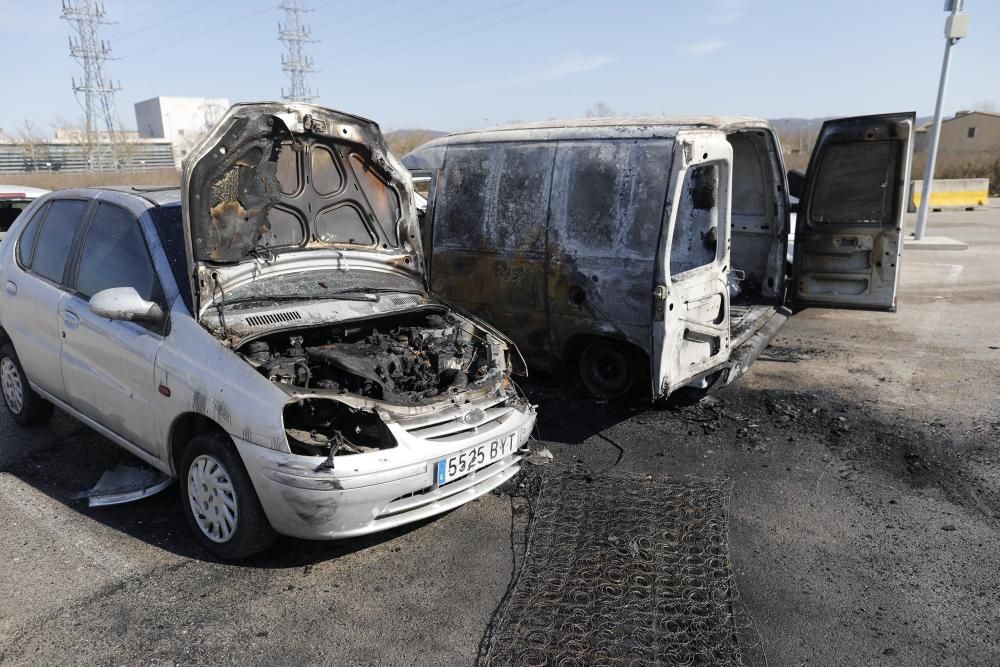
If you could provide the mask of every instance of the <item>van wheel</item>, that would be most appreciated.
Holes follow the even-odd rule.
[[[589,344],[583,351],[579,360],[579,373],[584,386],[593,395],[600,398],[620,398],[629,394],[635,386],[637,374],[632,353],[620,344],[610,341],[596,341]]]
[[[242,559],[265,550],[274,542],[276,535],[265,515],[243,462],[227,437],[217,433],[204,433],[193,438],[185,450],[180,474],[181,500],[184,512],[192,529],[204,548],[217,557],[225,559]]]
[[[0,386],[3,394],[4,402],[11,417],[21,426],[31,426],[45,423],[52,417],[54,406],[35,392],[29,385],[26,376],[12,345],[8,343],[0,347]]]

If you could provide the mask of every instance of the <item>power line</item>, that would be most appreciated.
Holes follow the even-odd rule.
[[[446,3],[452,2],[455,0],[436,0],[438,1],[421,6],[419,6],[412,10],[401,14],[394,14],[385,21],[383,23],[394,21],[422,12]]]
[[[121,58],[132,58],[140,56],[210,33],[225,31],[235,24],[243,22],[261,15],[267,12],[273,11],[274,7],[269,3],[267,7],[251,13],[238,17],[228,19],[223,23],[198,31],[180,37],[166,42],[162,42],[143,50],[121,56]]]
[[[443,4],[454,2],[456,0],[439,0],[428,4],[419,6],[409,11],[401,13],[394,13],[379,22],[382,26],[388,23],[396,22],[401,19],[423,12]],[[338,17],[335,21],[329,21],[318,25],[321,27],[337,23],[341,23],[344,19],[358,16],[398,1],[399,0],[388,0],[388,1],[345,16]],[[361,51],[366,51],[374,48],[378,48],[378,45],[363,48]],[[398,40],[391,40],[383,43],[394,43]],[[357,53],[357,50],[353,50],[347,53]],[[518,0],[514,4],[518,2],[522,2],[527,0]],[[321,8],[319,11],[326,8]]]
[[[304,54],[304,44],[311,41],[309,27],[303,23],[302,14],[307,11],[301,0],[284,0],[279,7],[285,12],[285,24],[279,24],[279,40],[285,43],[287,51],[282,56],[282,69],[288,73],[290,81],[290,87],[287,94],[282,90],[283,99],[293,102],[311,102],[315,97],[306,84],[306,75],[314,70],[311,58]]]
[[[165,6],[176,2],[176,0],[162,0],[162,1],[153,6],[145,8],[127,15],[123,18],[118,19],[118,23],[129,22],[135,18],[149,13],[155,9],[161,9]]]
[[[411,38],[443,30],[450,27],[471,21],[526,2],[528,0],[514,0],[482,12],[477,13],[446,23],[437,25],[424,31],[413,33],[405,37],[386,40],[370,45],[364,48],[333,54],[334,58],[345,55],[354,55],[360,53],[376,50],[384,46],[389,46],[398,44]]]
[[[400,0],[387,0],[378,4],[372,5],[358,11],[338,16],[333,20],[320,24],[320,27],[335,24],[333,23],[340,24],[348,19],[363,15],[382,8],[388,5],[398,2]]]
[[[528,0],[515,0],[490,9],[464,17],[398,38],[380,42],[361,49],[357,49],[328,56],[335,58],[381,49],[386,46],[398,45],[450,27],[471,21],[523,3]],[[229,19],[225,22],[169,41],[156,44],[146,49],[124,55],[122,58],[136,58],[203,35],[228,29],[235,24],[243,22],[272,10],[272,5],[245,15]],[[511,16],[491,23],[446,35],[428,42],[423,42],[420,46],[428,46],[485,30],[569,4],[576,0],[562,0],[536,9]],[[356,58],[337,64],[340,65],[368,62],[411,50],[412,46],[405,46],[401,48],[381,52],[371,57]],[[350,17],[369,12],[399,0],[387,0],[387,1],[352,14],[338,17],[338,22]],[[452,0],[439,0],[421,8],[427,9]],[[403,15],[408,15],[422,10],[418,9]],[[312,68],[312,60],[308,59],[308,66]]]
[[[431,41],[423,42],[419,46],[424,47],[485,30],[514,21],[544,12],[577,1],[575,0],[562,0],[562,1],[550,4],[537,9],[508,17],[495,22],[455,33]],[[391,56],[399,53],[412,51],[412,44],[401,48],[383,52],[373,57],[350,60],[338,63],[342,66],[369,62]],[[400,43],[437,30],[437,28],[433,28],[426,31],[415,33],[408,37],[399,39],[396,43]],[[509,4],[520,4],[518,2]]]
[[[208,0],[193,7],[164,19],[157,21],[139,29],[117,36],[118,39],[125,39],[133,36],[161,26],[167,23],[191,14],[202,9],[219,0]]]

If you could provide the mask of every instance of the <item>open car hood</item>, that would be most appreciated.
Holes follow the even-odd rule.
[[[406,276],[426,288],[423,256],[410,173],[389,153],[378,125],[370,120],[310,104],[265,102],[236,104],[184,160],[182,184],[183,212],[189,265],[194,269],[192,289],[199,314],[217,292],[249,279],[260,280],[270,272],[361,265]]]

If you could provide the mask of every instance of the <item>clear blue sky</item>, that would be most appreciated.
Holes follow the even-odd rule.
[[[943,47],[944,0],[474,0],[306,0],[315,43],[307,46],[318,70],[310,79],[319,103],[371,117],[387,130],[420,127],[448,130],[522,120],[581,115],[595,102],[603,101],[618,113],[736,113],[767,117],[848,115],[901,110],[932,114]],[[134,102],[159,95],[226,97],[234,101],[278,98],[287,81],[280,67],[279,0],[105,0],[108,18],[118,22],[103,29],[116,58],[106,69],[124,88],[115,98],[122,124],[134,128]],[[3,102],[0,106],[0,127],[12,134],[27,116],[45,130],[55,118],[74,120],[83,117],[69,82],[81,69],[67,54],[68,25],[60,19],[59,0],[0,0]],[[1000,1],[966,0],[971,35],[955,48],[946,112],[987,101],[1000,104]]]

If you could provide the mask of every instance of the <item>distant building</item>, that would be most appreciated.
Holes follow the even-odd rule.
[[[927,122],[917,126],[914,130],[914,145],[913,149],[915,153],[918,153],[926,151],[929,140],[929,132],[933,124],[932,122]]]
[[[1000,151],[1000,113],[977,111],[958,111],[954,117],[946,119],[942,122],[939,153],[975,153],[987,151]],[[928,146],[931,123],[927,123],[915,129],[915,152],[926,151]]]
[[[135,103],[136,126],[140,137],[154,139],[165,139],[173,143],[175,164],[179,168],[184,157],[217,122],[223,116],[230,106],[229,100],[223,98],[173,97],[161,96]]]

